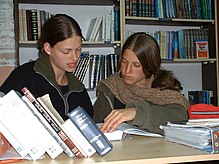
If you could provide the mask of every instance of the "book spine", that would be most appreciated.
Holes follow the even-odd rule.
[[[78,107],[74,109],[74,110],[67,114],[70,119],[81,132],[87,139],[95,149],[99,155],[103,156],[107,154],[108,152],[112,150],[112,145],[106,137],[100,130],[91,118],[82,107],[78,106]]]
[[[73,140],[77,140],[77,142],[79,145],[81,147],[88,157],[92,156],[96,151],[93,147],[84,136],[73,123],[69,118],[68,120],[67,120],[63,123],[63,127],[68,131],[71,137],[75,139]],[[79,139],[80,137],[80,141]]]
[[[24,94],[37,109],[43,116],[56,132],[67,146],[69,147],[71,151],[75,154],[77,158],[80,158],[85,157],[82,154],[75,145],[66,134],[62,129],[60,125],[59,125],[57,121],[54,121],[54,119],[48,113],[44,107],[43,107],[41,103],[39,103],[39,99],[38,101],[33,94],[25,87],[22,90],[22,91]]]
[[[24,41],[23,27],[24,23],[23,22],[23,14],[22,9],[19,9],[19,41]]]
[[[61,139],[57,134],[46,121],[44,117],[40,114],[36,108],[29,100],[26,96],[22,96],[22,99],[26,104],[29,108],[30,110],[37,119],[41,123],[42,127],[41,134],[42,135],[45,137],[43,141],[41,141],[45,143],[43,144],[46,145],[46,151],[52,159],[54,159],[64,151],[62,144],[60,144]]]
[[[32,30],[32,40],[38,40],[38,25],[37,14],[37,10],[36,9],[32,9],[30,10],[31,16]]]
[[[16,151],[21,157],[24,157],[29,154],[27,152],[24,148],[11,133],[9,129],[0,121],[0,128],[1,132],[3,135],[8,141]]]

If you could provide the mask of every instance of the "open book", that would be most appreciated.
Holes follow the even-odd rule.
[[[145,131],[138,128],[136,126],[130,125],[126,123],[123,123],[119,125],[115,131],[108,133],[104,133],[107,138],[108,138],[108,140],[112,141],[119,140],[123,140],[127,135],[128,134],[139,135],[143,136],[156,137],[163,137],[162,135],[158,134]],[[100,127],[101,127],[103,123],[98,123],[97,126]]]

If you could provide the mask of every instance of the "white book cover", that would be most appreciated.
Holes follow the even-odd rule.
[[[0,114],[0,119],[5,126],[9,129],[11,133],[18,141],[24,148],[32,158],[34,160],[40,159],[44,154],[45,152],[44,148],[41,145],[39,140],[38,135],[39,132],[35,130],[35,125],[33,122],[32,117],[29,115],[34,116],[32,114],[28,112],[29,110],[27,106],[15,92],[16,91],[12,90],[0,99],[0,109],[1,107]]]
[[[101,37],[102,41],[105,41],[106,33],[105,31],[106,27],[106,15],[102,16],[102,24],[101,29],[102,31],[101,32],[102,36]]]
[[[61,130],[63,134],[65,134],[67,139],[74,145],[74,148],[72,150],[77,157],[80,158],[84,156],[84,155],[83,151],[82,153],[80,147],[77,147],[77,142],[76,144],[75,140],[71,140],[71,138],[67,135],[69,135],[65,129],[64,127],[63,129],[62,123],[64,123],[64,121],[53,106],[50,99],[49,94],[47,94],[41,97],[38,97],[37,100],[43,107],[50,116]]]
[[[98,21],[98,17],[91,19],[90,23],[87,33],[86,37],[87,35],[87,39],[88,41],[91,40],[92,37],[94,33],[95,29],[95,28],[97,25]]]
[[[115,41],[115,27],[114,29],[115,23],[115,17],[114,19],[115,15],[115,14],[113,10],[111,12],[111,41]]]
[[[105,22],[106,20],[105,25],[106,23],[105,30],[105,41],[111,41],[111,15],[109,14],[106,15],[106,19]]]
[[[95,26],[93,30],[94,30],[94,31],[90,39],[90,41],[95,41],[96,37],[97,37],[98,33],[100,30],[101,25],[102,21],[102,17],[98,17],[96,26]]]
[[[52,104],[50,100],[50,98],[48,94],[45,95],[37,98],[39,102],[43,105],[46,105],[43,107],[47,107],[48,111],[47,111],[51,116],[55,116],[53,118],[58,121],[55,122],[59,122],[59,125],[62,129],[73,142],[75,145],[80,151],[84,156],[85,157],[87,157],[87,155],[82,148],[78,143],[76,140],[80,139],[78,138],[72,137],[69,132],[63,125],[64,121],[57,111],[55,109]],[[74,135],[76,135],[75,133]]]
[[[68,139],[69,138],[65,136],[64,132],[61,132],[60,128],[59,127],[53,119],[52,120],[51,114],[48,114],[45,110],[44,108],[48,108],[44,106],[46,105],[44,104],[42,104],[36,100],[36,99],[27,88],[23,88],[22,91],[24,94],[36,108],[47,121],[51,126],[54,130],[59,136],[65,144],[62,144],[64,152],[65,152],[67,156],[68,154],[68,157],[73,158],[75,157],[75,155],[72,150],[67,144],[66,140],[69,141]],[[68,144],[71,144],[71,142],[68,142]]]
[[[58,142],[60,142],[61,139],[59,139],[57,134],[52,128],[42,115],[39,112],[35,107],[29,100],[26,96],[22,96],[23,101],[26,103],[30,110],[36,118],[37,119],[33,119],[36,120],[38,126],[35,126],[35,128],[38,128],[40,132],[41,140],[42,145],[43,147],[51,158],[54,159],[63,152],[63,150],[61,146],[60,146]]]
[[[73,123],[70,119],[68,119],[62,124],[63,126],[69,134],[71,136],[69,137],[75,138],[72,140],[76,140],[78,144],[83,150],[86,154],[88,158],[89,157],[93,155],[96,151],[93,147],[83,135]]]
[[[28,154],[26,150],[24,148],[11,133],[4,124],[0,121],[0,131],[4,136],[10,144],[18,154],[22,157],[28,156]]]

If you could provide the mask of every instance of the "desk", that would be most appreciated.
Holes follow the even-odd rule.
[[[138,136],[129,136],[131,137],[122,141],[116,141],[112,142],[114,147],[112,151],[103,157],[99,156],[96,152],[93,156],[89,158],[78,159],[76,158],[73,160],[69,158],[63,153],[54,160],[51,160],[49,156],[44,159],[35,161],[26,161],[22,163],[29,164],[70,164],[77,163],[75,164],[82,163],[103,163],[124,164],[129,164],[133,163],[137,164],[142,163],[151,163],[155,164],[166,163],[176,163],[185,162],[200,161],[215,160],[219,160],[219,154],[208,154],[203,152],[196,149],[174,143],[169,142],[161,138],[146,137]]]

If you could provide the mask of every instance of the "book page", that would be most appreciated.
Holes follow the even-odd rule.
[[[128,123],[121,123],[117,128],[115,131],[108,133],[104,133],[104,134],[110,141],[117,140],[123,140],[126,136],[127,134],[138,135],[150,137],[163,137],[162,135],[154,133],[148,132],[144,130],[142,130],[135,126],[127,124]],[[101,127],[103,123],[98,123],[97,126],[100,127]]]

